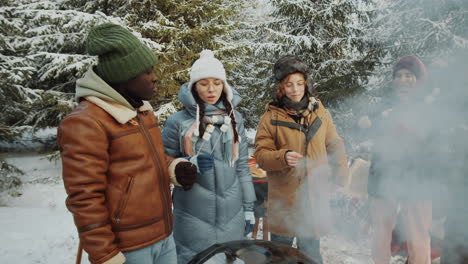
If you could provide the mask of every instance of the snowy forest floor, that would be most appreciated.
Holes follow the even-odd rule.
[[[0,195],[0,246],[0,263],[46,263],[50,264],[59,263],[74,263],[78,242],[76,230],[74,226],[72,217],[65,207],[65,201],[66,195],[61,177],[61,162],[48,161],[45,154],[21,154],[13,155],[9,154],[5,159],[22,170],[25,174],[20,177],[23,184],[18,189],[3,191]],[[371,264],[369,245],[369,238],[368,233],[351,236],[346,236],[338,234],[332,234],[321,239],[321,250],[325,263],[342,264]],[[397,257],[392,259],[391,264],[404,263],[404,259]],[[82,263],[89,263],[86,254],[84,254]],[[261,226],[258,238],[262,237]]]

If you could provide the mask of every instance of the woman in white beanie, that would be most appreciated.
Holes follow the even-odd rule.
[[[193,64],[190,74],[190,81],[181,87],[178,96],[185,109],[170,116],[166,122],[163,132],[163,139],[166,153],[172,157],[188,159],[198,166],[199,172],[196,181],[191,188],[176,186],[173,193],[174,215],[174,235],[179,263],[186,263],[196,254],[214,244],[235,240],[243,239],[245,231],[254,224],[253,205],[255,194],[247,161],[248,157],[247,143],[241,114],[233,109],[241,100],[239,94],[226,82],[226,73],[222,63],[216,58],[211,50],[205,50],[200,53],[200,58]]]

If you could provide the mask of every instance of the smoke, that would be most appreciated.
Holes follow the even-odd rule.
[[[437,165],[439,169],[433,172],[431,176],[436,179],[431,182],[441,187],[439,192],[435,192],[433,196],[434,211],[436,216],[446,217],[444,248],[442,259],[443,263],[462,263],[460,258],[468,256],[468,230],[465,226],[468,222],[468,207],[466,203],[468,196],[468,167],[466,163],[468,159],[468,120],[466,116],[468,109],[468,53],[466,49],[455,52],[453,57],[448,58],[445,64],[435,66],[430,69],[433,73],[431,77],[430,87],[440,90],[440,95],[434,100],[437,107],[431,109],[432,118],[425,120],[430,123],[432,131],[435,135],[433,141],[427,143],[437,153],[431,154],[437,157]]]
[[[274,194],[281,195],[281,199],[269,200],[269,210],[274,212],[274,216],[269,217],[270,224],[280,227],[282,233],[301,234],[305,237],[318,237],[328,232],[331,227],[332,220],[329,203],[332,188],[329,181],[330,175],[328,166],[314,166],[318,162],[306,159],[304,158],[296,168],[296,174],[285,176],[284,184],[291,185],[290,189],[295,191]],[[298,178],[300,183],[296,186],[296,181],[287,180],[288,176]],[[269,192],[276,191],[270,189]],[[309,175],[305,176],[306,171]]]
[[[464,263],[459,259],[468,256],[468,207],[465,203],[468,199],[468,110],[468,50],[453,51],[454,55],[428,66],[428,80],[403,102],[395,95],[393,88],[390,84],[380,98],[370,103],[367,96],[350,98],[345,105],[359,107],[359,111],[351,112],[350,116],[355,115],[354,123],[341,132],[346,139],[353,138],[355,146],[349,159],[360,157],[372,162],[368,184],[371,197],[382,197],[393,202],[402,214],[405,210],[405,205],[418,201],[432,203],[432,215],[422,216],[421,225],[430,217],[445,224],[445,236],[442,263]],[[370,224],[368,199],[357,199],[345,189],[337,193],[328,166],[314,167],[312,161],[308,160],[296,168],[299,175],[306,168],[308,175],[295,196],[296,203],[295,214],[302,216],[289,222],[295,217],[287,213],[283,215],[285,228],[292,233],[308,236],[311,232],[321,236],[335,232],[353,239],[370,239],[371,234],[365,226]],[[278,213],[291,211],[290,204],[275,203],[271,209]],[[400,231],[403,239],[408,239],[406,231],[397,223],[396,229]],[[382,208],[382,210],[394,210],[391,208]],[[360,116],[368,116],[363,121]]]
[[[465,203],[468,199],[468,134],[468,120],[466,116],[468,108],[468,51],[464,49],[450,51],[454,56],[442,58],[428,66],[429,80],[418,89],[416,94],[407,98],[406,102],[400,102],[391,86],[387,85],[380,97],[370,102],[368,94],[355,96],[342,103],[340,110],[345,106],[349,107],[345,116],[350,118],[341,132],[348,142],[349,159],[362,158],[372,162],[369,179],[369,190],[372,197],[378,196],[388,198],[403,204],[407,201],[432,201],[432,219],[445,221],[444,257],[441,259],[447,263],[463,263],[458,258],[468,255],[468,232],[466,226],[468,222],[468,207]],[[375,182],[376,174],[379,180]]]
[[[341,102],[331,110],[341,136],[346,140],[348,159],[362,158],[369,161],[373,160],[372,176],[379,173],[381,180],[368,187],[377,195],[389,197],[396,201],[432,201],[432,218],[445,221],[444,263],[462,263],[457,259],[468,255],[468,207],[465,203],[468,199],[468,109],[468,29],[466,25],[466,1],[428,1],[395,1],[397,9],[385,13],[389,16],[377,21],[385,25],[372,32],[377,40],[383,40],[388,56],[381,60],[382,67],[371,77],[366,91]],[[307,234],[313,226],[326,227],[331,224],[336,231],[357,237],[367,232],[364,227],[368,211],[365,198],[355,202],[346,194],[334,192],[333,183],[328,181],[317,183],[315,177],[329,179],[331,175],[325,169],[311,170],[307,178],[312,181],[302,184],[295,198],[298,202],[297,213],[304,216],[300,222],[293,225],[286,223],[287,229],[298,234]],[[404,103],[399,102],[390,83],[392,78],[390,67],[398,56],[416,54],[427,64],[429,79],[417,92]],[[289,211],[289,204],[275,204],[272,210],[279,213]],[[339,214],[353,211],[358,212],[354,223]],[[316,203],[315,199],[330,198],[329,203]],[[283,218],[291,220],[294,216],[285,213]],[[363,233],[356,235],[356,229]],[[316,190],[320,195],[314,197]],[[329,205],[332,213],[327,212]]]

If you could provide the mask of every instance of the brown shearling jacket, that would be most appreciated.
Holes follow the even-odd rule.
[[[62,158],[64,183],[68,196],[66,204],[73,215],[79,234],[81,244],[89,256],[91,263],[102,263],[123,252],[139,249],[168,237],[172,232],[172,215],[168,164],[174,160],[165,154],[157,119],[147,101],[138,111],[131,110],[117,103],[104,100],[94,96],[89,96],[79,104],[77,108],[62,121],[58,129],[58,144]]]

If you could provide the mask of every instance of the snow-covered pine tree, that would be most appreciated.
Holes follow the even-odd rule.
[[[93,14],[97,12],[100,12],[111,18],[113,17],[116,18],[123,17],[127,14],[130,3],[130,1],[126,0],[111,0],[113,1],[105,0],[96,0],[92,1],[88,0],[62,0],[58,3],[61,10],[74,10],[86,13]]]
[[[159,62],[156,70],[160,78],[159,88],[160,92],[156,98],[176,94],[180,85],[188,79],[188,69],[202,49],[217,49],[223,45],[215,41],[216,37],[235,27],[235,23],[231,19],[241,3],[223,0],[209,1],[178,1],[174,0],[120,1],[100,0],[96,1],[76,0],[50,1],[28,0],[13,1],[9,0],[1,0],[0,13],[1,34],[0,45],[0,102],[3,106],[3,114],[0,118],[0,141],[11,140],[19,137],[23,131],[55,126],[73,107],[74,83],[96,59],[85,54],[84,41],[89,28],[96,24],[107,22],[118,23],[134,31],[147,44],[159,55]]]
[[[43,128],[56,126],[75,105],[73,99],[76,79],[81,77],[88,67],[96,62],[96,58],[85,54],[84,42],[89,29],[94,25],[106,22],[112,22],[125,26],[125,21],[118,17],[107,16],[104,12],[114,15],[126,15],[125,8],[119,5],[123,1],[44,1],[32,0],[10,1],[3,0],[0,10],[1,37],[0,44],[0,102],[3,106],[3,114],[0,118],[0,141],[12,140],[20,136],[21,132]],[[160,45],[148,39],[142,40],[154,49],[160,49]]]
[[[376,8],[374,17],[369,28],[367,38],[373,40],[383,51],[379,64],[370,75],[369,80],[365,85],[365,93],[359,94],[359,98],[353,98],[340,104],[340,111],[345,112],[347,108],[353,111],[348,113],[347,122],[341,122],[347,126],[345,134],[350,145],[358,146],[352,142],[361,138],[355,133],[357,120],[363,115],[368,115],[373,112],[374,107],[382,104],[382,100],[391,91],[392,67],[398,57],[403,55],[414,54],[420,57],[429,68],[430,73],[439,68],[449,66],[450,60],[459,51],[468,52],[468,2],[461,0],[444,0],[440,1],[430,0],[398,0],[394,1],[372,0],[373,4]],[[350,147],[349,151],[353,151]]]
[[[198,57],[200,51],[204,49],[218,50],[222,45],[216,41],[216,37],[234,29],[235,25],[231,18],[238,12],[241,1],[215,0],[211,1],[195,0],[145,0],[143,1],[132,1],[130,5],[131,9],[124,18],[129,25],[140,30],[142,36],[153,40],[163,45],[162,49],[157,51],[158,63],[155,70],[159,79],[157,97],[173,98],[178,92],[180,85],[189,80],[188,71],[191,65]]]
[[[391,66],[397,57],[409,54],[414,54],[420,57],[427,65],[432,66],[443,65],[447,63],[446,59],[453,56],[455,51],[468,50],[468,2],[461,0],[444,0],[440,1],[430,0],[401,0],[393,1],[375,0],[375,4],[378,8],[377,15],[369,32],[384,48],[386,53],[382,60],[381,67],[377,67],[373,75],[375,80],[369,90],[375,90],[374,93],[380,95],[385,88],[390,80],[391,74]]]
[[[256,128],[258,124],[261,114],[263,114],[266,102],[270,97],[271,93],[265,88],[268,87],[268,80],[271,70],[264,64],[270,64],[269,60],[255,56],[255,52],[259,37],[258,32],[258,26],[268,18],[269,4],[265,1],[258,0],[256,1],[246,1],[242,6],[242,11],[238,13],[234,19],[237,23],[236,29],[221,36],[218,41],[223,45],[218,54],[222,58],[226,68],[229,82],[241,95],[243,99],[237,109],[242,113],[245,120],[244,124],[246,128]]]
[[[416,54],[422,58],[427,62],[447,58],[452,55],[452,51],[460,49],[468,49],[468,2],[463,0],[398,0],[396,1],[380,1],[379,5],[379,15],[375,21],[375,29],[374,34],[385,46],[394,58],[402,55],[411,54]]]
[[[395,1],[373,0],[376,7],[376,15],[368,32],[369,36],[383,48],[384,54],[381,58],[379,67],[376,67],[371,76],[371,81],[366,84],[366,92],[364,96],[374,99],[371,103],[376,102],[389,90],[391,79],[391,67],[398,57],[409,54],[414,54],[420,57],[430,69],[446,66],[449,58],[453,58],[455,52],[468,51],[468,2],[461,0],[445,0],[441,1],[429,0],[399,0]]]
[[[281,55],[292,54],[301,57],[311,67],[311,77],[318,95],[326,104],[348,96],[362,89],[370,73],[379,60],[381,50],[373,46],[372,42],[366,37],[366,29],[373,15],[373,8],[369,1],[349,0],[298,0],[294,1],[280,0],[272,0],[273,11],[271,15],[273,19],[265,23],[262,29],[262,41],[258,46],[256,53],[258,57],[269,58],[272,64]]]
[[[38,129],[57,125],[64,115],[70,111],[73,106],[72,100],[75,81],[93,61],[91,57],[84,55],[84,47],[83,43],[88,29],[97,22],[105,20],[105,16],[98,14],[94,15],[71,10],[59,10],[58,2],[46,1],[23,0],[21,1],[5,1],[0,10],[1,35],[0,92],[0,102],[3,107],[3,112],[0,118],[0,123],[9,130],[15,132],[30,128]]]

